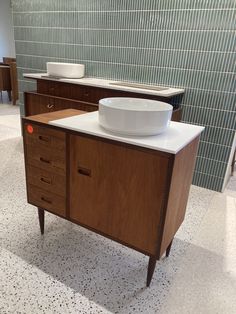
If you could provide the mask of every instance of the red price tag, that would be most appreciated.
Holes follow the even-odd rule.
[[[27,132],[31,134],[32,134],[34,130],[32,125],[27,125]]]

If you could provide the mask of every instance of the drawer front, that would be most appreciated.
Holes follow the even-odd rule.
[[[98,105],[81,101],[68,99],[64,98],[55,97],[55,111],[58,110],[66,109],[70,108],[85,111],[97,111],[98,109]],[[60,108],[62,109],[59,109]]]
[[[24,94],[25,100],[24,98],[25,110],[25,115],[28,116],[38,114],[45,113],[53,111],[54,105],[54,98],[52,97],[47,96],[43,95],[39,95],[35,93],[25,92]]]
[[[29,123],[25,123],[24,126],[24,130],[25,140],[27,145],[33,145],[37,147],[47,148],[59,150],[64,152],[65,150],[66,143],[65,142],[65,132],[60,131],[53,129],[45,127],[42,127],[35,124]]]
[[[66,200],[65,198],[52,193],[48,192],[37,187],[33,186],[29,184],[27,187],[28,191],[28,202],[36,206],[44,209],[49,210],[49,211],[62,216],[66,216]]]
[[[39,93],[53,95],[55,94],[55,90],[56,86],[54,81],[46,80],[37,80],[37,92]]]
[[[65,98],[84,101],[87,102],[98,103],[99,99],[107,97],[112,97],[114,92],[116,95],[116,91],[114,91],[110,89],[106,89],[88,86],[68,83],[51,81],[47,80],[37,80],[37,91],[39,94],[43,94],[55,96]]]
[[[37,92],[43,94],[44,94],[61,97],[70,98],[71,92],[71,86],[73,86],[73,85],[69,83],[59,82],[47,80],[37,80]]]
[[[52,150],[45,147],[38,147],[35,145],[27,145],[27,150],[26,148],[27,156],[27,163],[32,166],[54,173],[61,175],[65,175],[66,170],[65,153],[66,152],[60,151]]]
[[[27,183],[57,195],[65,197],[66,193],[66,180],[65,176],[64,176],[54,173],[49,172],[45,170],[28,165],[27,168]]]
[[[47,80],[37,80],[37,92],[43,94],[66,98],[78,100],[92,102],[90,101],[94,99],[93,94],[94,96],[94,87],[91,87],[87,86],[68,83],[51,81]],[[97,100],[97,97],[94,98]]]
[[[25,108],[26,116],[34,115],[44,113],[55,111],[57,111],[70,108],[85,111],[94,111],[98,110],[98,105],[92,103],[76,100],[63,98],[66,96],[60,97],[40,95],[36,93],[30,92],[25,92]]]

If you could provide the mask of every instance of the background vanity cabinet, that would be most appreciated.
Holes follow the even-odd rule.
[[[38,207],[40,225],[42,234],[44,230],[44,209],[141,252],[149,256],[147,283],[149,286],[155,267],[156,261],[161,258],[164,253],[168,256],[174,236],[184,219],[188,196],[193,173],[199,138],[199,134],[176,154],[169,153],[137,146],[66,129],[47,124],[49,121],[85,113],[77,110],[69,109],[63,111],[59,111],[23,118],[23,130],[28,203]]]
[[[169,103],[176,103],[175,99],[183,97],[182,95],[167,97],[163,97],[159,96],[112,89],[90,86],[61,82],[50,79],[36,79],[37,83],[37,91],[31,92],[25,92],[24,94],[25,116],[28,116],[55,111],[71,108],[89,112],[98,110],[98,103],[100,99],[108,97],[130,97],[143,98],[163,101]],[[181,121],[181,111],[180,104],[175,104],[172,119],[174,121]]]

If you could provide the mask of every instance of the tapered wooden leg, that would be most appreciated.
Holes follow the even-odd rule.
[[[148,267],[147,280],[146,284],[148,288],[150,285],[150,283],[152,279],[156,264],[156,257],[152,256],[150,256],[149,261]]]
[[[38,214],[40,229],[42,236],[44,233],[44,225],[45,217],[45,213],[44,209],[38,208]]]
[[[173,239],[167,248],[166,253],[166,257],[168,257],[170,253],[171,248],[173,241]]]

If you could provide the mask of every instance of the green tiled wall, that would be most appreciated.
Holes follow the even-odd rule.
[[[234,53],[234,10],[235,0],[229,0],[120,0],[56,0],[52,1],[44,0],[12,0],[17,59],[21,96],[21,104],[23,104],[22,91],[35,89],[34,83],[24,79],[21,73],[28,72],[45,72],[47,61],[76,62],[86,64],[86,75],[121,80],[126,80],[185,88],[186,92],[183,98],[183,121],[194,124],[204,125],[206,129],[201,138],[193,184],[215,190],[221,190],[235,130],[235,103],[234,66],[235,62]]]

